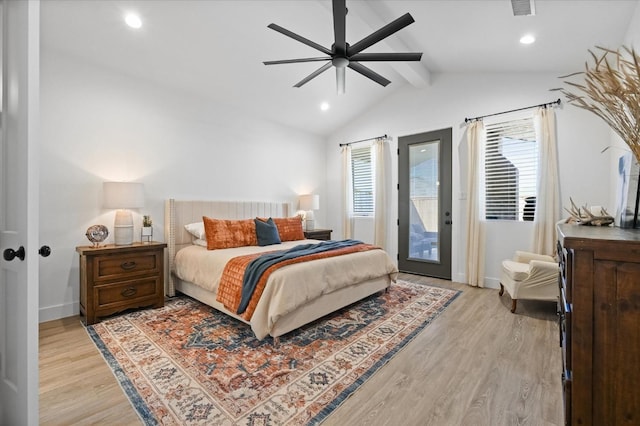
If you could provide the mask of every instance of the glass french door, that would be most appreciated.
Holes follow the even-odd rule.
[[[400,271],[448,279],[451,279],[451,233],[452,224],[451,211],[452,201],[451,178],[451,164],[452,128],[402,137],[398,139],[399,153],[399,234],[398,263]]]

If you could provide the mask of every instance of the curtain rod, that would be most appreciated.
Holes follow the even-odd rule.
[[[520,111],[533,108],[560,105],[561,101],[562,100],[558,99],[556,101],[525,107],[497,113],[489,114],[472,118],[465,118],[465,123],[476,121],[483,119],[483,118],[498,115],[514,112]]]
[[[372,140],[382,138],[388,138],[387,134],[383,134],[385,135],[359,140],[346,143],[340,143],[339,146],[341,147],[346,146],[357,143]]]

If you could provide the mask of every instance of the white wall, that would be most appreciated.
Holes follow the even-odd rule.
[[[391,175],[393,180],[388,183],[389,202],[388,209],[389,225],[388,252],[395,258],[397,251],[397,192],[398,174],[396,150],[398,137],[449,127],[453,128],[453,247],[452,274],[453,280],[464,282],[466,233],[465,224],[466,182],[466,139],[464,118],[504,111],[551,101],[558,98],[558,92],[548,92],[561,84],[555,74],[442,74],[434,75],[431,86],[419,91],[407,86],[389,97],[358,120],[332,135],[327,150],[327,186],[329,194],[329,210],[333,213],[327,217],[327,222],[339,236],[343,232],[339,213],[342,209],[340,143],[386,134],[394,138],[390,147],[392,154]],[[564,105],[556,109],[561,193],[562,206],[568,206],[570,195],[578,204],[607,205],[609,198],[609,158],[600,152],[609,144],[610,136],[607,126],[594,116],[573,106]],[[511,257],[516,249],[532,248],[531,223],[492,222],[488,225],[486,251],[486,277],[488,286],[497,286],[502,259]]]
[[[635,12],[629,25],[624,44],[630,47],[635,48],[637,52],[640,51],[640,2],[639,0],[636,6]]]
[[[611,167],[610,176],[611,188],[617,188],[619,179],[618,168],[619,157],[626,152],[631,152],[627,144],[612,130],[610,130],[610,142],[608,151],[610,159]],[[636,54],[640,54],[640,0],[637,3],[634,14],[631,19],[623,44],[626,47],[635,49]],[[610,200],[609,204],[613,206],[617,205],[618,191],[612,190],[610,196]],[[617,212],[617,208],[608,213],[615,215]]]
[[[164,200],[168,198],[196,199],[288,201],[297,203],[297,194],[313,192],[325,200],[325,144],[320,137],[294,130],[254,117],[230,107],[183,94],[79,61],[43,48],[41,63],[41,114],[42,122],[40,218],[41,244],[51,245],[53,255],[41,260],[40,321],[78,314],[79,282],[77,246],[90,244],[83,234],[91,224],[104,224],[113,232],[114,212],[102,208],[102,181],[142,181],[145,186],[146,205],[133,214],[138,236],[142,213],[151,215],[154,223],[154,239],[163,241]],[[327,206],[322,204],[316,215],[317,227],[324,226]]]

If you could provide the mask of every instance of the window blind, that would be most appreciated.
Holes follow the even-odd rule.
[[[359,148],[353,148],[351,154],[352,169],[353,197],[353,211],[356,216],[373,216],[374,212],[373,185],[373,175],[371,146]]]
[[[486,219],[513,220],[533,220],[533,212],[531,205],[535,206],[538,160],[538,146],[535,135],[532,116],[523,118],[495,123],[486,125],[485,176],[485,184],[486,192],[485,197]]]

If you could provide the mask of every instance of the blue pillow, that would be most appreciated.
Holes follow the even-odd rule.
[[[257,241],[259,246],[264,246],[276,244],[280,244],[281,240],[279,235],[278,230],[272,218],[269,218],[266,222],[256,218],[255,221]]]

